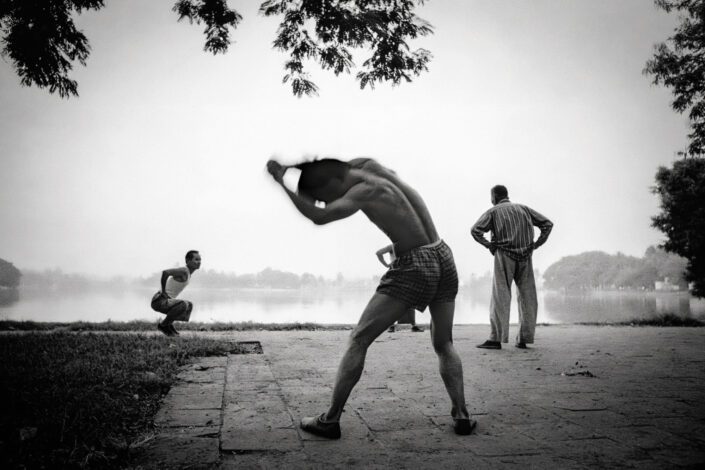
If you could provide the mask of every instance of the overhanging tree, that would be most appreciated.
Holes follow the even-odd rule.
[[[693,294],[705,298],[705,158],[705,65],[705,0],[655,0],[656,5],[667,12],[678,12],[680,21],[673,35],[667,41],[656,46],[654,57],[646,63],[645,73],[652,76],[654,84],[662,84],[672,89],[674,96],[672,108],[679,113],[687,113],[690,123],[689,143],[686,150],[678,153],[684,158],[674,162],[672,168],[660,167],[656,175],[656,184],[652,191],[660,196],[661,213],[653,218],[653,226],[665,233],[667,238],[664,248],[688,259],[685,278],[693,283]]]
[[[656,185],[653,190],[661,198],[661,213],[653,218],[653,226],[665,233],[667,237],[664,247],[667,251],[676,253],[688,260],[685,276],[688,281],[693,283],[692,293],[699,297],[705,297],[705,158],[688,158],[674,162],[672,168],[660,167],[656,175]]]
[[[290,55],[284,66],[286,73],[282,81],[290,84],[296,96],[317,94],[318,89],[304,69],[305,61],[317,62],[322,69],[332,71],[336,76],[353,68],[352,49],[367,49],[372,53],[356,76],[361,88],[373,88],[377,82],[390,82],[395,86],[427,70],[431,55],[426,49],[410,50],[407,41],[432,33],[432,26],[414,14],[414,9],[425,0],[266,0],[259,6],[261,15],[282,17],[273,46]],[[2,55],[10,59],[23,85],[44,88],[65,98],[78,95],[78,84],[68,76],[76,62],[85,65],[90,52],[88,38],[75,27],[73,17],[87,10],[99,10],[104,7],[104,0],[0,0],[0,33],[2,37]],[[205,51],[215,54],[228,52],[232,32],[243,18],[236,10],[229,8],[227,0],[177,0],[173,8],[180,20],[187,19],[192,23],[205,25]]]

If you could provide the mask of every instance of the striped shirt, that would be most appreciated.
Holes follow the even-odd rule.
[[[554,224],[543,215],[524,205],[513,203],[505,198],[500,201],[481,216],[471,229],[471,234],[477,242],[490,249],[496,248],[503,251],[511,258],[519,261],[528,259],[534,250],[546,242]],[[541,232],[539,237],[534,243],[534,226],[538,227]],[[491,242],[484,237],[484,233],[491,231]]]

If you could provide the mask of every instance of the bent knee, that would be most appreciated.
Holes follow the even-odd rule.
[[[362,329],[355,328],[351,333],[349,339],[349,344],[352,346],[361,348],[366,350],[373,343],[374,339]]]
[[[439,340],[437,341],[433,341],[433,347],[435,352],[439,355],[445,355],[450,354],[454,351],[454,347],[452,341],[453,340]]]

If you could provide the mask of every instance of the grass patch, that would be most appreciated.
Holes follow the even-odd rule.
[[[68,323],[50,322],[20,321],[4,320],[0,322],[0,331],[51,331],[55,330],[74,331],[156,331],[155,322],[141,321],[117,322],[110,321],[102,322],[72,322]],[[308,331],[325,330],[351,330],[354,325],[323,325],[309,322],[299,323],[287,323],[283,324],[277,323],[233,322],[202,323],[198,322],[177,322],[175,325],[179,331],[251,331],[256,330],[279,331],[304,330]]]
[[[627,321],[617,322],[606,322],[598,323],[594,322],[576,323],[580,325],[597,326],[645,326],[668,327],[701,327],[705,326],[705,322],[700,320],[688,317],[683,317],[673,314],[664,314],[651,318],[640,318]]]
[[[119,468],[127,466],[141,445],[153,433],[153,421],[161,399],[174,381],[178,368],[193,357],[219,355],[239,352],[237,343],[200,338],[171,338],[149,335],[76,334],[65,332],[5,334],[0,339],[0,468]]]
[[[673,314],[665,314],[649,319],[634,319],[628,322],[624,322],[623,324],[634,326],[651,326],[674,327],[672,326],[681,327],[700,327],[705,326],[705,322],[700,320],[688,317],[683,317]]]

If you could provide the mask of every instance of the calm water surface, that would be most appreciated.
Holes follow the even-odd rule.
[[[273,290],[251,290],[247,291],[200,289],[192,289],[184,292],[183,298],[193,301],[195,306],[191,319],[196,322],[241,322],[245,321],[275,323],[310,322],[325,324],[355,324],[373,291],[320,292]],[[597,292],[582,294],[565,294],[550,292],[539,292],[538,323],[614,322],[628,321],[637,318],[649,318],[668,313],[705,320],[705,301],[691,298],[687,293]],[[151,290],[131,290],[118,293],[93,292],[73,293],[44,293],[20,291],[19,300],[6,305],[0,305],[0,319],[62,322],[83,321],[99,322],[109,320],[118,321],[141,320],[156,321],[164,316],[150,310]],[[457,297],[455,324],[489,324],[489,296],[473,296],[463,292]],[[417,323],[428,323],[430,318],[428,311],[416,314]],[[511,321],[515,322],[517,318],[516,300],[512,300]]]

